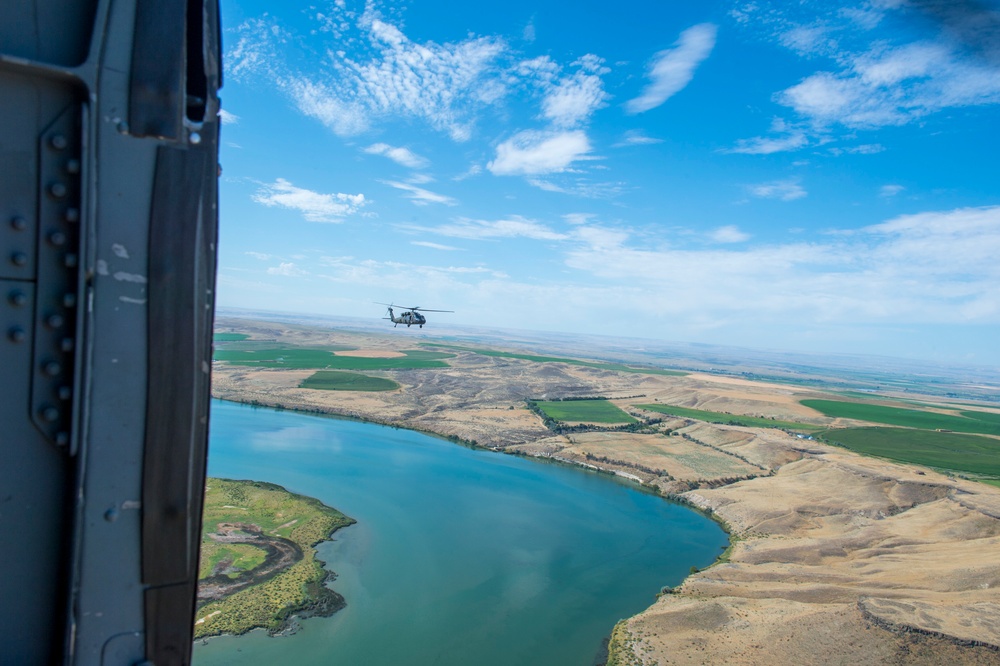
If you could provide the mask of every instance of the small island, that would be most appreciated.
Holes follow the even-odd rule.
[[[276,484],[255,481],[208,478],[206,486],[196,619],[194,633],[196,639],[223,634],[239,635],[256,628],[264,628],[272,635],[293,630],[292,617],[329,616],[345,606],[344,598],[324,584],[335,575],[326,570],[316,556],[315,545],[330,538],[335,531],[356,521],[314,499],[295,494]]]

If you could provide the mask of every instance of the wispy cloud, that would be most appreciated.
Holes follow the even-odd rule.
[[[565,171],[573,163],[580,160],[590,159],[591,146],[586,134],[581,129],[572,131],[556,132],[523,131],[497,146],[495,159],[487,164],[487,169],[495,175],[535,175]]]
[[[736,146],[723,152],[745,154],[769,154],[796,150],[805,146],[809,143],[805,128],[790,126],[784,119],[776,118],[772,120],[770,129],[772,136],[744,139],[738,140]]]
[[[527,238],[537,240],[563,240],[569,237],[565,234],[557,232],[546,226],[535,221],[518,215],[514,215],[500,220],[478,220],[467,218],[460,218],[453,222],[435,227],[411,227],[412,229],[429,232],[451,237],[475,240],[487,240],[503,238]]]
[[[834,155],[852,154],[867,155],[880,153],[887,149],[882,144],[876,143],[874,144],[862,144],[854,146],[844,147],[833,147],[829,148],[829,152]]]
[[[778,94],[777,100],[811,121],[820,124],[840,124],[850,128],[873,128],[906,124],[914,120],[947,108],[1000,103],[1000,76],[995,68],[972,59],[962,57],[945,43],[926,41],[891,47],[878,45],[862,53],[842,54],[842,69],[837,72],[818,72]]]
[[[299,268],[292,262],[282,262],[276,267],[269,267],[266,272],[271,275],[276,275],[290,277],[295,277],[307,275],[309,273]]]
[[[767,198],[778,199],[784,201],[792,201],[807,196],[807,192],[795,179],[789,179],[756,184],[747,186],[748,193],[759,198]]]
[[[411,244],[418,246],[426,247],[439,250],[446,251],[455,251],[459,250],[459,248],[452,246],[436,243],[428,241],[411,241]]]
[[[718,243],[738,243],[746,241],[752,236],[742,231],[736,225],[727,225],[713,230],[709,235],[710,239]]]
[[[457,200],[452,197],[433,192],[410,183],[387,180],[381,180],[380,182],[400,190],[407,192],[407,198],[411,199],[415,205],[425,205],[429,203],[443,204],[450,206],[457,205]]]
[[[584,177],[569,179],[563,178],[564,182],[557,183],[550,179],[533,177],[526,179],[529,185],[547,191],[591,199],[613,199],[622,193],[625,183],[618,181],[597,181]]]
[[[548,85],[542,104],[542,116],[558,128],[572,128],[586,122],[596,110],[604,106],[609,96],[604,90],[601,76],[611,71],[603,65],[603,60],[592,54],[588,54],[570,64],[577,67],[577,71],[569,76],[563,77]]]
[[[362,40],[367,44],[368,59],[353,59],[342,51],[328,51],[320,71],[304,74],[288,64],[287,52],[296,39],[269,17],[248,21],[237,28],[236,46],[227,53],[227,73],[237,78],[263,76],[287,94],[303,114],[317,119],[339,135],[355,135],[365,130],[373,120],[389,116],[421,119],[460,142],[470,138],[476,112],[496,102],[506,94],[506,84],[496,61],[508,48],[501,38],[471,37],[454,43],[414,42],[370,5],[359,18],[345,8],[331,6],[324,20],[335,37],[345,38],[344,30],[350,30],[352,40]]]
[[[645,135],[641,130],[630,130],[625,132],[622,139],[613,145],[613,147],[623,147],[641,145],[649,145],[662,143],[663,140]]]
[[[905,190],[905,187],[897,184],[888,184],[882,186],[879,191],[879,195],[886,198],[894,196]]]
[[[229,125],[238,124],[240,119],[238,115],[232,113],[224,109],[219,109],[219,116],[220,120],[223,125]]]
[[[653,58],[648,75],[650,82],[639,96],[626,103],[626,110],[630,113],[635,114],[645,112],[662,104],[669,98],[684,88],[692,79],[697,66],[709,56],[715,44],[717,28],[714,24],[704,23],[693,26],[682,32],[673,48],[659,52]]]
[[[436,292],[447,293],[461,286],[463,280],[488,278],[495,279],[504,279],[508,277],[506,273],[484,266],[432,266],[393,261],[384,261],[347,257],[321,257],[320,262],[322,268],[316,271],[316,276],[339,283],[392,289],[394,293],[412,290],[415,284],[420,284],[422,296]]]
[[[313,222],[341,222],[346,217],[356,213],[370,202],[363,194],[322,193],[298,187],[283,178],[279,178],[271,184],[263,184],[252,196],[253,201],[269,207],[281,207],[299,211],[306,220]]]
[[[410,168],[417,169],[426,167],[429,163],[427,159],[414,153],[405,147],[394,147],[384,143],[376,143],[364,149],[365,153],[384,156],[403,166]]]
[[[827,236],[825,241],[762,245],[730,250],[652,250],[630,244],[628,236],[602,237],[600,243],[581,243],[567,254],[568,266],[636,290],[635,299],[620,291],[618,305],[623,311],[648,310],[668,315],[759,323],[766,321],[881,323],[1000,323],[1000,264],[995,259],[1000,251],[1000,206],[906,215],[855,231]]]
[[[245,251],[244,254],[259,260],[264,261],[271,259],[272,255],[264,253],[253,251]]]
[[[776,102],[796,112],[808,136],[841,131],[869,130],[909,124],[948,109],[1000,103],[1000,58],[981,57],[969,52],[982,46],[988,20],[982,12],[970,10],[969,3],[912,2],[868,2],[858,8],[812,5],[807,23],[798,21],[801,8],[764,2],[747,2],[731,13],[741,23],[769,33],[779,43],[805,57],[821,56],[833,66],[815,72],[773,95]],[[938,14],[945,29],[924,39],[914,39],[911,33],[901,32],[886,39],[874,40],[870,33],[887,15],[899,11],[922,11]],[[805,144],[786,136],[743,140],[741,147],[760,146],[791,150]],[[954,35],[974,24],[977,28],[955,40]],[[853,152],[845,149],[830,149],[835,156]]]

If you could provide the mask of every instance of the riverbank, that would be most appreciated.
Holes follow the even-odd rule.
[[[262,628],[272,635],[288,633],[293,627],[293,617],[329,616],[346,606],[344,598],[325,584],[336,577],[316,556],[315,546],[330,539],[337,530],[352,524],[354,520],[312,498],[292,493],[280,486],[267,482],[208,478],[206,487],[197,616],[194,637],[200,639],[223,634],[241,635],[253,629]]]
[[[647,432],[591,432],[556,435],[525,407],[524,398],[554,399],[563,396],[609,396],[615,405],[636,416],[635,404],[659,402],[734,414],[753,414],[827,427],[833,422],[800,405],[800,399],[825,395],[800,387],[697,374],[681,377],[648,376],[458,352],[447,368],[386,373],[401,385],[399,391],[368,395],[298,389],[300,371],[216,366],[212,389],[218,398],[351,416],[474,442],[487,448],[567,462],[633,479],[666,496],[679,499],[710,514],[731,530],[731,546],[726,560],[692,575],[641,614],[623,621],[615,631],[610,663],[914,663],[998,663],[1000,644],[1000,563],[985,554],[1000,552],[1000,491],[994,487],[947,476],[929,469],[865,457],[778,430],[669,418]]]

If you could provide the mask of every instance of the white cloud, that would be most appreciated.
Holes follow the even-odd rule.
[[[424,247],[445,251],[455,251],[459,249],[459,248],[452,246],[437,243],[426,241],[411,241],[411,244]]]
[[[817,124],[841,124],[850,128],[873,128],[902,125],[944,109],[1000,102],[1000,78],[995,68],[976,60],[961,56],[944,42],[916,42],[890,48],[880,43],[864,52],[841,55],[842,69],[837,72],[818,72],[776,95],[778,102],[793,109],[802,116]]]
[[[639,145],[649,145],[663,143],[662,139],[655,138],[647,136],[640,130],[630,130],[625,132],[623,138],[612,146],[615,147],[623,147]]]
[[[461,181],[466,179],[477,175],[482,172],[482,165],[473,163],[468,169],[468,170],[452,178],[452,180],[457,181]]]
[[[881,197],[892,197],[896,195],[905,190],[905,187],[897,184],[888,184],[880,187],[879,193]]]
[[[780,40],[783,45],[801,54],[806,55],[825,51],[832,46],[831,41],[827,36],[827,31],[823,26],[814,25],[810,26],[795,26],[781,35]]]
[[[589,213],[570,213],[562,216],[564,220],[570,224],[575,225],[582,225],[588,223],[592,218],[596,217],[595,214]]]
[[[714,24],[704,23],[693,26],[682,33],[672,49],[661,51],[655,55],[648,75],[651,80],[639,97],[630,100],[626,105],[626,110],[633,114],[645,112],[662,104],[670,97],[684,88],[691,80],[698,65],[708,57],[715,44],[717,28]]]
[[[408,193],[408,198],[412,200],[415,205],[425,205],[429,203],[437,203],[452,206],[457,205],[458,201],[449,196],[439,194],[417,186],[413,184],[395,181],[383,180],[381,182],[397,189],[403,190]]]
[[[546,191],[593,199],[613,199],[622,193],[624,186],[624,182],[594,182],[586,178],[580,177],[563,183],[556,183],[551,180],[539,178],[528,178],[527,183],[532,186]]]
[[[805,146],[809,143],[806,133],[803,128],[792,126],[783,119],[779,118],[774,118],[771,123],[770,130],[776,136],[760,137],[739,140],[734,148],[729,149],[723,152],[746,154],[769,154],[796,150]]]
[[[283,178],[278,178],[274,183],[262,185],[252,197],[255,202],[271,207],[277,206],[299,211],[306,220],[314,222],[341,222],[344,217],[356,213],[364,206],[371,202],[362,194],[321,193],[297,187]]]
[[[518,215],[514,215],[504,219],[491,221],[460,218],[451,223],[429,228],[423,227],[410,227],[415,229],[451,237],[475,240],[485,240],[503,238],[527,238],[537,240],[563,240],[569,237],[565,234],[559,233],[537,222]]]
[[[761,198],[768,198],[779,199],[783,201],[791,201],[808,196],[806,191],[796,180],[790,179],[763,183],[747,186],[747,191],[753,196]]]
[[[369,123],[369,114],[363,103],[339,99],[337,87],[301,78],[294,78],[280,81],[279,85],[292,99],[302,114],[318,120],[338,135],[347,136],[358,134],[368,129]]]
[[[709,238],[714,241],[720,243],[739,243],[750,239],[750,235],[742,231],[736,225],[727,225],[714,230],[709,234]]]
[[[855,146],[851,146],[846,148],[833,147],[829,149],[830,153],[838,156],[844,154],[862,154],[860,155],[876,154],[885,151],[886,149],[882,144],[877,143],[873,144],[863,144]]]
[[[376,143],[364,149],[366,153],[385,156],[403,166],[410,168],[417,169],[426,167],[429,163],[427,159],[414,153],[405,147],[394,147],[384,143]]]
[[[248,251],[243,253],[245,254],[259,260],[264,261],[271,259],[272,255],[253,251]]]
[[[496,158],[486,166],[495,175],[534,175],[565,171],[573,162],[590,158],[591,146],[586,134],[581,129],[571,131],[555,132],[524,131],[497,146]]]
[[[220,120],[223,125],[227,125],[238,124],[240,119],[238,115],[232,113],[224,109],[219,109],[219,116]]]
[[[623,312],[649,312],[672,318],[694,318],[745,325],[766,323],[801,326],[826,323],[849,325],[931,323],[958,325],[965,323],[994,324],[1000,323],[1000,206],[907,215],[854,231],[827,236],[823,242],[796,242],[727,250],[650,249],[630,246],[628,236],[601,235],[592,243],[586,238],[566,255],[567,266],[602,279],[608,288],[617,291],[615,305]]]
[[[508,51],[506,43],[498,37],[470,37],[454,43],[415,42],[385,18],[369,3],[360,19],[348,9],[334,6],[316,20],[339,41],[353,41],[355,53],[366,52],[367,58],[352,59],[342,50],[329,50],[319,62],[320,68],[307,74],[288,64],[299,40],[269,18],[248,21],[238,27],[236,45],[226,53],[227,73],[239,79],[261,76],[287,94],[303,114],[318,119],[339,136],[351,136],[365,131],[373,121],[390,116],[418,119],[462,142],[470,138],[476,112],[497,102],[508,92],[499,58]]]
[[[536,38],[536,29],[534,23],[534,16],[525,26],[522,31],[522,39],[529,43],[533,43]]]
[[[392,261],[361,259],[346,257],[322,257],[320,261],[325,270],[317,276],[337,283],[384,289],[404,297],[418,285],[420,290],[413,295],[422,299],[436,293],[449,294],[462,287],[465,281],[484,278],[503,279],[508,277],[505,273],[483,266],[431,266]]]
[[[552,122],[554,126],[562,128],[571,128],[586,122],[595,111],[605,105],[608,95],[604,90],[601,76],[611,70],[603,66],[603,60],[592,54],[587,54],[571,64],[579,68],[573,75],[563,78],[549,86],[542,103],[542,116]]]
[[[276,275],[292,277],[307,275],[307,272],[299,268],[293,262],[282,262],[276,267],[269,267],[266,272],[271,275]]]
[[[1000,77],[995,42],[986,26],[996,22],[996,13],[984,8],[969,9],[968,3],[931,2],[925,6],[905,0],[868,0],[853,8],[838,7],[838,3],[784,3],[757,1],[744,3],[730,14],[739,22],[758,33],[762,32],[794,52],[824,63],[824,67],[772,96],[775,102],[796,111],[805,139],[828,136],[831,132],[865,130],[908,124],[949,109],[1000,103]],[[933,13],[940,29],[930,38],[914,39],[914,30],[883,31],[878,40],[871,32],[889,13],[898,13],[900,21],[911,21],[915,12]],[[789,136],[744,140],[740,148],[766,148],[769,152],[800,147],[806,143]],[[835,148],[829,151],[836,156],[852,151]]]

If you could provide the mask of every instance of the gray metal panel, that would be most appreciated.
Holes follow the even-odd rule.
[[[0,3],[0,336],[0,532],[19,538],[0,540],[0,661],[16,663],[132,664],[151,659],[160,665],[188,663],[207,430],[208,375],[215,271],[218,49],[217,8],[213,0],[160,3],[156,0],[37,0],[31,3]],[[142,581],[144,478],[147,439],[148,335],[164,340],[174,319],[187,320],[185,348],[160,353],[185,356],[161,364],[176,396],[188,396],[188,421],[160,443],[161,457],[149,456],[146,474],[156,488],[165,478],[178,480],[171,498],[185,514],[180,538],[163,541],[158,552],[164,566],[182,565],[168,576]],[[176,168],[195,168],[200,193],[182,213],[189,232],[183,245],[172,250],[182,261],[186,297],[174,300],[169,282],[151,296],[150,263],[161,249],[150,246],[156,154],[166,147],[185,156]],[[194,105],[170,107],[173,135],[145,138],[129,133],[132,67],[150,65],[133,62],[137,6],[149,17],[166,7],[194,17],[184,24],[183,46],[171,42],[168,76],[146,76],[145,114],[157,115],[157,96],[199,98]],[[176,378],[168,370],[174,360],[189,370]],[[145,500],[155,507],[159,493]],[[168,90],[156,88],[169,78]]]
[[[13,1],[0,4],[0,44],[5,54],[56,65],[75,66],[83,62],[87,55],[92,25],[98,4],[97,0],[37,0],[33,2]]]

